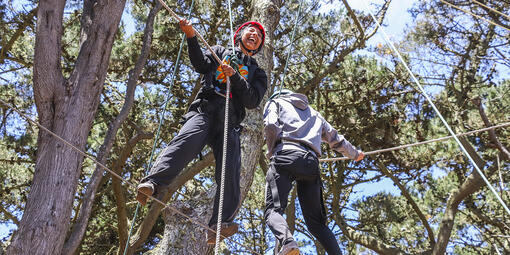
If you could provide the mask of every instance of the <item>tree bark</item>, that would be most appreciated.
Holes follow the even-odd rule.
[[[120,112],[115,119],[110,124],[104,141],[98,152],[97,160],[102,164],[105,165],[110,153],[112,146],[115,141],[115,137],[120,126],[126,119],[133,105],[135,90],[137,86],[137,82],[149,55],[152,39],[154,19],[162,6],[157,0],[156,5],[150,12],[147,19],[143,37],[143,43],[141,51],[134,68],[129,73],[124,103]],[[64,246],[62,254],[74,254],[82,240],[89,220],[92,207],[98,187],[103,177],[104,170],[101,166],[97,165],[93,173],[84,195],[83,203],[76,223],[69,237]]]
[[[79,54],[73,71],[68,79],[64,79],[60,63],[61,53],[62,22],[65,0],[48,0],[39,2],[37,17],[34,63],[34,95],[40,123],[47,128],[80,149],[84,150],[89,132],[97,109],[106,74],[113,42],[125,4],[125,0],[113,1],[85,1],[82,19],[82,29]],[[61,254],[69,225],[74,197],[83,160],[83,156],[45,132],[40,130],[37,143],[38,149],[33,181],[21,222],[11,244],[8,248],[7,254],[33,254],[36,250],[38,254]]]

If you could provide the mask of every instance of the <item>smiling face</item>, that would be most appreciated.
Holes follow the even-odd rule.
[[[262,34],[260,30],[255,27],[251,26],[244,29],[242,35],[241,39],[243,43],[244,46],[249,50],[257,50],[261,44],[262,40]]]

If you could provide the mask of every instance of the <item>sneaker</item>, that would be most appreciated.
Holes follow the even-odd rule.
[[[152,196],[154,192],[154,186],[153,184],[149,182],[144,182],[146,183],[140,183],[137,187],[137,196],[136,198],[139,203],[143,206],[145,206],[150,195],[151,196]]]
[[[283,245],[278,255],[299,255],[300,253],[298,245],[296,241],[292,241],[288,243],[284,245]]]
[[[238,232],[238,224],[233,222],[230,222],[226,223],[222,223],[221,228],[221,232],[220,241],[233,235],[237,232]],[[206,237],[207,239],[207,244],[210,245],[214,245],[216,241],[216,233],[208,229]],[[216,231],[217,228],[215,223],[215,225],[211,226],[210,228]]]

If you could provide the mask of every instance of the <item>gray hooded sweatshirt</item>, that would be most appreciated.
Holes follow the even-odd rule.
[[[359,153],[358,150],[333,128],[319,113],[308,105],[308,101],[305,95],[297,93],[283,94],[278,98],[268,101],[264,108],[264,131],[268,150],[266,154],[268,159],[277,152],[283,149],[290,149],[306,151],[305,145],[314,150],[317,157],[321,157],[321,142],[323,141],[329,144],[330,148],[352,159],[356,159]]]

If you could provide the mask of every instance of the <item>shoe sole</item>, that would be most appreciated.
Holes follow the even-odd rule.
[[[292,248],[292,249],[285,253],[279,253],[279,255],[300,255],[300,252],[298,248]]]
[[[299,249],[293,249],[286,254],[287,255],[300,255]]]
[[[145,206],[149,197],[150,196],[154,193],[150,187],[139,187],[138,190],[136,200],[143,206]]]
[[[220,240],[221,241],[225,238],[227,238],[233,235],[238,232],[238,226],[236,225],[232,225],[228,227],[221,229],[221,233]],[[210,245],[214,245],[216,242],[216,235],[214,234],[211,238],[207,240],[207,244]],[[216,232],[216,229],[215,230]]]

